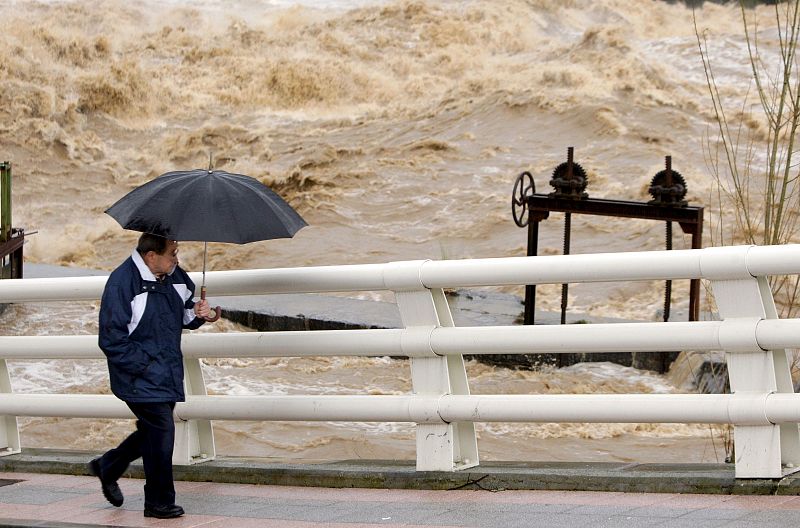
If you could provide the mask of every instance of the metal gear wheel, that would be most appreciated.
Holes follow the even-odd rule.
[[[580,164],[572,162],[572,173],[571,178],[567,178],[569,171],[569,162],[563,162],[554,169],[552,178],[549,183],[556,190],[551,196],[566,198],[575,198],[579,199],[588,197],[588,195],[584,192],[587,186],[588,180],[587,174]]]
[[[651,181],[648,192],[654,198],[648,203],[658,205],[675,205],[684,206],[688,203],[684,200],[687,192],[687,188],[685,180],[679,172],[671,170],[671,184],[667,180],[667,170],[662,170],[655,175]]]

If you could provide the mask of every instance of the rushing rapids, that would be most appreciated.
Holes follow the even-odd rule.
[[[102,211],[130,189],[165,171],[206,166],[210,152],[219,168],[256,177],[286,197],[312,225],[294,239],[242,245],[211,244],[208,266],[214,270],[376,262],[425,258],[448,259],[524,255],[526,236],[511,220],[510,189],[520,171],[530,170],[541,192],[570,145],[588,174],[590,196],[647,201],[648,184],[668,154],[689,185],[688,203],[705,206],[711,226],[720,216],[703,150],[713,119],[690,8],[651,0],[418,1],[378,2],[348,0],[308,3],[249,0],[189,2],[21,0],[0,5],[5,28],[0,41],[0,153],[14,162],[14,224],[38,231],[25,250],[27,261],[111,270],[129,253],[136,235],[122,230]],[[716,460],[709,430],[701,426],[569,424],[495,425],[480,425],[481,453],[492,458]],[[210,391],[217,393],[393,393],[410,391],[408,367],[402,360],[341,359],[219,360],[206,362]],[[411,456],[413,428],[405,424],[220,424],[218,428],[221,453],[312,458]],[[582,365],[554,371],[520,372],[469,363],[472,392],[644,392],[680,390],[659,376],[611,365]],[[706,3],[696,11],[699,28],[706,31],[725,96],[735,100],[748,91],[749,68],[737,8]],[[573,219],[572,253],[663,249],[663,224],[647,221],[577,217]],[[659,283],[572,286],[570,308],[595,315],[653,320],[661,306],[663,291]],[[0,332],[7,335],[91,333],[96,330],[96,303],[14,306],[0,317]],[[12,363],[15,391],[107,392],[103,362]],[[24,444],[98,448],[111,446],[129,426],[113,421],[22,419]],[[561,217],[555,215],[542,225],[540,253],[560,253]],[[538,308],[558,310],[560,286],[539,287]],[[185,243],[181,252],[183,266],[191,270],[201,266],[202,245]],[[759,31],[764,43],[775,37],[771,19],[765,11]],[[673,311],[685,310],[688,296],[675,284]],[[689,241],[676,234],[675,249],[689,248]],[[381,298],[382,293],[356,292],[364,298]],[[234,328],[227,322],[210,331]]]

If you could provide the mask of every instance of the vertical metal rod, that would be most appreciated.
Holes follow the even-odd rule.
[[[535,324],[536,285],[526,285],[525,292],[525,306],[524,319],[523,323],[526,325],[531,325]],[[527,256],[538,256],[538,236],[539,220],[530,220],[528,224],[528,233]]]
[[[692,279],[690,282],[690,290],[689,321],[699,321],[699,307],[700,279]],[[692,249],[702,249],[702,243],[703,219],[702,211],[698,216],[698,221],[692,234]]]
[[[667,279],[665,286],[665,293],[664,308],[663,319],[665,323],[669,321],[671,305],[671,299],[672,281]],[[673,236],[672,229],[672,221],[666,221],[666,250],[672,250],[672,240]]]
[[[568,255],[570,250],[571,217],[571,213],[567,212],[565,214],[564,237],[564,255]],[[568,301],[568,284],[564,283],[562,286],[561,313],[561,324],[566,324],[566,313]],[[567,153],[567,170],[566,179],[571,181],[573,176],[574,151],[574,147],[570,146]]]
[[[671,165],[671,156],[666,156],[665,161],[665,186],[669,188],[673,186],[673,181]]]
[[[571,213],[565,213],[564,236],[564,248],[563,255],[570,255],[570,243],[571,221]],[[566,313],[568,302],[568,284],[562,284],[561,318],[561,324],[565,324],[566,320]]]
[[[566,179],[571,180],[573,176],[574,148],[573,146],[568,147],[567,160],[567,170]]]
[[[665,286],[665,295],[663,319],[666,323],[669,319],[670,315],[672,281],[667,279]],[[671,156],[665,156],[665,165],[666,187],[671,188],[673,184],[673,178],[671,164]],[[666,224],[666,250],[672,250],[672,222],[668,221]]]

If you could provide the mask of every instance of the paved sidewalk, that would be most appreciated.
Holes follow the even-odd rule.
[[[371,526],[450,527],[637,527],[645,526],[698,528],[705,527],[795,527],[800,525],[800,496],[752,496],[640,493],[545,491],[422,490],[346,489],[189,482],[176,482],[178,501],[188,512],[183,518],[171,520],[144,519],[143,514],[142,479],[121,479],[120,484],[127,500],[121,509],[106,504],[95,477],[0,472],[0,527],[45,526],[64,528],[86,526],[144,526],[226,528],[251,527],[312,528],[316,527],[359,528]]]

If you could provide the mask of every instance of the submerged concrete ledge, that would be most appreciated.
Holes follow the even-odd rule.
[[[694,464],[539,462],[487,462],[478,467],[456,472],[415,471],[414,460],[279,461],[262,458],[220,457],[215,460],[190,466],[174,466],[175,479],[186,481],[320,487],[448,490],[452,489],[593,491],[655,493],[688,493],[754,495],[800,495],[800,476],[791,475],[782,479],[735,479],[733,464]],[[40,449],[26,449],[21,453],[0,458],[0,472],[43,473],[74,475],[87,475],[86,464],[99,452]],[[131,465],[125,477],[144,478],[141,462]]]

